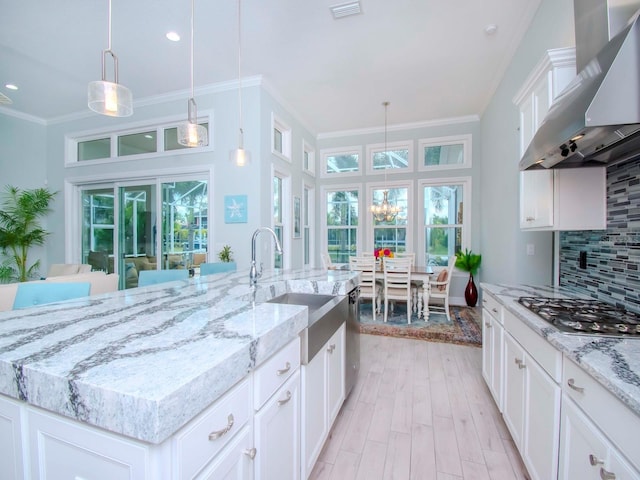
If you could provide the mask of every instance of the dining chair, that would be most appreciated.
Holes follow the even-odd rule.
[[[143,270],[138,273],[138,287],[153,285],[168,282],[182,280],[187,280],[189,276],[189,271],[186,269],[172,269],[170,270]]]
[[[328,252],[323,252],[321,253],[321,257],[322,265],[323,269],[332,269],[333,267],[333,262]]]
[[[376,314],[380,312],[380,293],[379,295],[380,286],[378,282],[376,270],[377,264],[376,260],[374,256],[354,256],[349,258],[349,266],[350,270],[360,272],[360,298],[371,299],[372,303],[372,317],[374,322],[376,318]]]
[[[63,276],[90,272],[92,268],[90,264],[51,264],[47,274],[47,278],[52,277]]]
[[[417,279],[412,278],[411,282],[412,298],[412,306],[413,312],[418,313],[422,310],[420,307],[419,303],[424,301],[423,296],[424,283],[423,280]],[[416,260],[416,256],[415,252],[395,252],[395,258],[409,258],[411,261],[411,266],[415,268]]]
[[[237,264],[234,262],[214,262],[212,263],[200,263],[200,275],[203,276],[209,275],[217,273],[237,271]]]
[[[387,322],[389,309],[389,301],[399,301],[406,302],[407,306],[407,322],[411,325],[411,317],[413,309],[413,298],[411,280],[411,272],[412,266],[410,258],[385,258],[383,263],[384,281],[384,288],[383,292],[384,302],[384,322]]]
[[[89,296],[91,285],[89,282],[27,282],[18,284],[13,305],[13,310],[18,309],[72,299]]]
[[[447,321],[451,321],[449,309],[449,291],[453,268],[455,267],[456,257],[455,255],[450,255],[448,266],[440,271],[438,275],[434,280],[430,280],[429,283],[428,305],[425,305],[425,310],[429,312],[442,313],[446,315]],[[432,300],[436,300],[436,303],[432,303]]]

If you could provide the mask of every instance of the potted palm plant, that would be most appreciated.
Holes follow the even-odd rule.
[[[6,283],[15,281],[24,282],[36,276],[40,263],[39,259],[29,266],[28,255],[30,249],[35,246],[42,246],[50,233],[43,229],[38,221],[50,212],[49,206],[57,192],[52,192],[45,188],[39,188],[31,190],[21,190],[17,187],[7,186],[0,208],[0,251],[4,258],[0,267],[0,282]]]
[[[464,253],[460,251],[456,254],[456,260],[455,267],[461,270],[469,273],[469,280],[465,290],[465,299],[468,306],[475,307],[478,298],[478,294],[476,286],[474,282],[473,276],[477,271],[480,266],[482,258],[480,254],[474,254],[471,250],[465,249]]]

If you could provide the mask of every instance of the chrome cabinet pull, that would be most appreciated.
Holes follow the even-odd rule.
[[[223,436],[230,431],[234,424],[234,419],[233,414],[229,414],[228,417],[228,422],[227,426],[220,430],[210,433],[208,437],[210,441],[216,440],[217,439]]]
[[[328,348],[327,346],[327,351],[332,354],[334,351],[336,347],[336,345],[335,344],[331,344]]]
[[[600,470],[600,476],[602,480],[614,480],[616,479],[616,475],[612,472],[610,472],[601,467]]]
[[[489,322],[485,322],[485,326],[488,328],[492,328],[491,324]]]
[[[567,385],[572,389],[580,393],[584,393],[584,389],[583,387],[579,387],[575,385],[575,381],[573,378],[569,378],[567,381]]]
[[[525,365],[523,360],[516,358],[515,357],[515,362],[518,366],[519,369],[523,369],[526,368],[526,365]]]
[[[278,401],[278,405],[280,406],[284,405],[290,401],[292,397],[292,396],[291,392],[287,390],[285,395],[286,395],[285,399],[279,400]]]
[[[535,217],[528,216],[529,217],[527,217],[524,219],[528,222],[536,220],[535,219]]]
[[[498,311],[495,307],[491,309],[493,310],[492,311],[497,314],[498,312]]]
[[[291,367],[291,366],[290,362],[286,362],[285,367],[284,369],[277,370],[277,375],[280,376],[290,371]]]
[[[595,455],[591,454],[590,453],[589,458],[590,465],[595,466],[599,464],[604,464],[604,461],[599,459]]]
[[[252,461],[255,458],[257,451],[255,447],[251,447],[253,448],[245,449],[243,453],[249,457]]]

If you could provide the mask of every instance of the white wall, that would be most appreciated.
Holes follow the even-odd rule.
[[[519,175],[517,165],[519,160],[518,113],[513,98],[537,63],[542,59],[548,49],[574,46],[573,0],[543,0],[530,28],[525,35],[508,69],[481,120],[482,165],[480,179],[480,198],[482,210],[481,239],[483,257],[482,268],[482,281],[494,283],[513,283],[550,284],[552,280],[552,234],[548,232],[522,232],[519,228]],[[526,256],[526,244],[533,244],[535,251],[535,256]]]

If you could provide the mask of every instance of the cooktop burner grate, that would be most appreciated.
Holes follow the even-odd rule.
[[[601,335],[605,336],[640,337],[640,315],[628,311],[623,308],[607,304],[597,300],[541,297],[519,297],[519,303],[561,331],[567,333]]]

